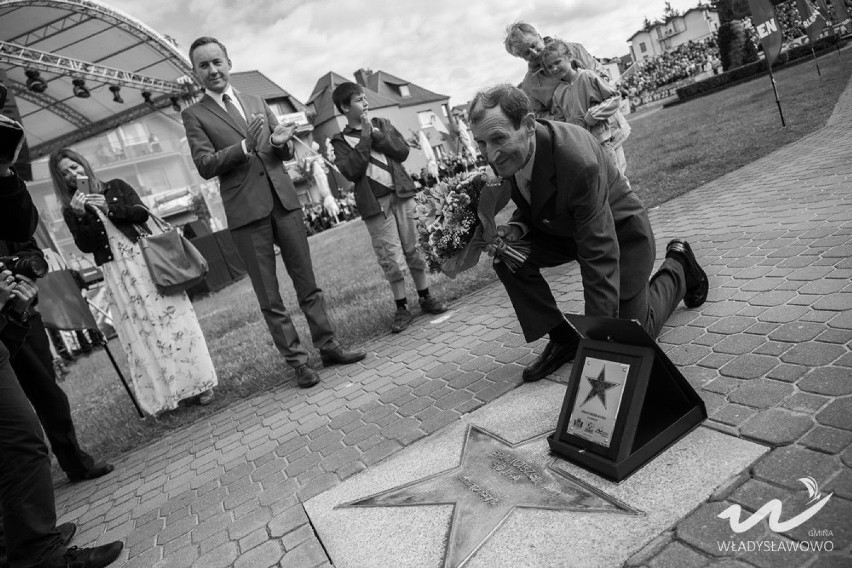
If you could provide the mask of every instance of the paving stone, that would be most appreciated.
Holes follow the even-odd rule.
[[[852,432],[826,427],[816,427],[798,442],[806,447],[832,454],[838,453],[844,449],[852,443]]]
[[[827,481],[835,476],[842,466],[836,457],[799,446],[788,446],[774,449],[754,465],[753,469],[755,477],[762,479],[774,484],[798,491],[804,489],[798,479],[808,477],[814,478],[820,486],[825,485]]]
[[[314,540],[303,543],[287,552],[280,563],[281,568],[312,568],[323,565],[329,561],[326,555],[318,541]]]
[[[844,311],[852,309],[852,293],[836,293],[834,294],[830,294],[821,298],[814,303],[814,307],[821,310]]]
[[[746,383],[743,380],[731,377],[720,377],[711,381],[704,386],[705,390],[725,395],[739,388],[742,384]]]
[[[816,418],[819,423],[827,426],[831,426],[849,431],[852,431],[852,397],[835,400],[817,414]]]
[[[756,408],[767,408],[776,406],[795,391],[793,386],[782,382],[765,379],[752,379],[745,382],[735,390],[728,394],[728,399],[732,402]]]
[[[735,334],[727,337],[721,341],[713,345],[713,351],[719,353],[734,354],[739,355],[752,352],[766,342],[765,338],[756,335],[748,334]]]
[[[764,534],[764,530],[760,524],[741,536],[733,532],[727,521],[718,518],[719,513],[728,508],[732,503],[725,501],[702,504],[697,510],[677,524],[676,529],[677,537],[693,547],[707,554],[715,557],[724,556],[732,556],[733,553],[726,553],[719,550],[718,542],[741,541],[746,534],[749,539],[758,540]]]
[[[246,552],[242,553],[234,563],[232,568],[268,568],[276,566],[284,555],[284,551],[278,541],[274,540],[270,540]]]
[[[798,320],[808,312],[808,308],[801,306],[782,306],[771,307],[757,317],[758,320],[765,322],[786,323]]]
[[[821,324],[802,322],[796,321],[780,326],[769,334],[769,339],[780,341],[800,343],[812,340],[825,330],[825,326]]]
[[[833,396],[839,396],[852,394],[852,372],[845,368],[833,367],[821,367],[813,370],[797,382],[795,386],[804,391],[819,394]]]
[[[805,365],[813,367],[827,365],[847,352],[843,346],[833,344],[814,342],[809,342],[797,345],[782,355],[781,360],[787,363]]]
[[[649,568],[699,568],[706,565],[710,562],[711,558],[679,542],[673,542],[666,547],[648,563]]]
[[[738,426],[756,414],[758,411],[752,408],[735,404],[727,404],[716,410],[710,418],[732,426]]]
[[[724,375],[742,379],[752,379],[765,376],[769,371],[777,365],[777,359],[767,356],[747,354],[735,358],[731,361],[720,368],[720,373]]]
[[[808,367],[801,365],[797,365],[782,363],[773,368],[767,373],[766,378],[787,382],[795,382],[811,369]]]
[[[744,437],[749,438],[775,446],[790,444],[798,439],[814,426],[812,418],[785,410],[772,408],[761,412],[743,424],[740,431]]]

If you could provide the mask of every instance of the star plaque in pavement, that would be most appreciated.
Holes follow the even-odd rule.
[[[606,402],[606,391],[620,385],[620,383],[607,382],[605,379],[605,366],[601,368],[600,373],[597,378],[587,377],[587,380],[591,386],[591,388],[581,406],[585,404],[595,397],[598,397],[605,408],[607,407]]]
[[[554,459],[542,459],[541,436],[514,445],[476,426],[468,426],[461,457],[461,463],[456,467],[377,494],[344,504],[338,507],[376,507],[450,504],[454,506],[444,558],[443,568],[458,568],[465,564],[516,508],[527,508],[560,511],[597,512],[636,515],[641,513],[562,471],[553,467]]]

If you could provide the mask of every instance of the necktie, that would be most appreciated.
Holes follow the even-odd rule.
[[[516,174],[514,177],[519,190],[522,196],[527,202],[527,203],[531,203],[530,185],[530,181],[526,179],[520,174]]]
[[[228,113],[236,123],[243,133],[247,133],[247,124],[245,120],[242,116],[237,108],[232,101],[231,97],[227,94],[223,94],[223,99],[226,109]]]

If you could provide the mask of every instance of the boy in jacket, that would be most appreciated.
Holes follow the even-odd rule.
[[[402,264],[407,264],[419,296],[421,311],[437,315],[447,309],[429,292],[425,261],[417,247],[417,234],[414,197],[416,189],[413,181],[402,166],[409,153],[409,148],[402,135],[385,118],[369,118],[366,94],[359,85],[347,81],[337,86],[332,95],[335,106],[347,119],[348,123],[341,133],[335,134],[331,139],[337,167],[346,178],[355,183],[355,202],[369,232],[377,259],[390,285],[397,309],[391,331],[398,334],[409,325],[413,316],[408,308]]]

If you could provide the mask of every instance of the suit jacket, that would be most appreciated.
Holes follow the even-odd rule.
[[[531,204],[522,197],[513,177],[510,181],[512,188],[512,198],[517,207],[512,219],[529,227],[532,240],[543,239],[562,244],[567,247],[580,266],[583,283],[586,315],[618,317],[619,298],[630,299],[645,288],[655,259],[654,236],[644,206],[594,137],[583,128],[570,124],[541,120],[536,123],[536,151],[530,190]]]
[[[241,146],[246,134],[224,109],[206,94],[199,102],[182,111],[182,117],[193,160],[200,175],[205,179],[219,178],[220,188],[229,228],[234,229],[268,216],[273,208],[272,189],[286,210],[293,210],[302,208],[294,186],[282,162],[292,158],[289,147],[276,148],[270,144],[270,136],[278,121],[268,105],[259,97],[235,93],[249,121],[252,113],[263,113],[266,117],[262,139],[256,154],[246,156]]]

